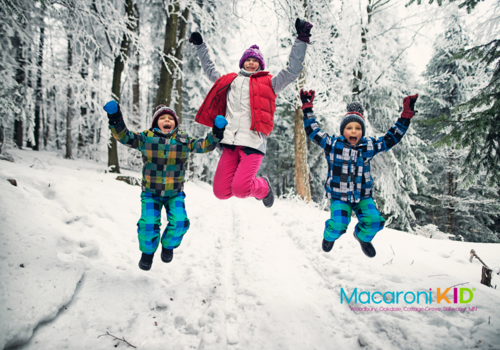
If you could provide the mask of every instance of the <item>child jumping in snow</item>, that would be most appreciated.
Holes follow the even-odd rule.
[[[215,118],[213,129],[205,138],[196,139],[190,137],[179,129],[178,118],[173,110],[163,105],[158,106],[154,115],[151,128],[140,133],[127,130],[119,106],[116,101],[109,101],[104,107],[109,119],[109,126],[115,139],[129,147],[137,149],[142,153],[143,159],[141,204],[142,208],[141,217],[137,224],[138,230],[139,247],[142,253],[139,266],[142,270],[150,270],[154,254],[160,242],[161,211],[164,206],[167,214],[168,224],[161,237],[161,243],[162,247],[161,258],[163,262],[168,263],[173,260],[173,250],[179,246],[190,225],[185,208],[185,194],[183,190],[185,171],[184,167],[190,152],[201,153],[206,153],[214,150],[218,142],[223,138],[223,134],[227,121],[221,115]]]
[[[204,101],[196,116],[195,121],[211,127],[216,116],[221,115],[225,116],[228,122],[224,137],[220,144],[223,150],[214,178],[213,190],[216,197],[223,200],[234,196],[240,198],[253,197],[262,201],[267,208],[274,204],[274,196],[270,181],[267,176],[255,178],[266,151],[267,138],[273,129],[276,95],[299,76],[303,68],[303,63],[312,25],[304,20],[297,19],[295,25],[298,36],[291,50],[288,67],[273,77],[265,69],[264,58],[257,45],[252,46],[244,52],[239,62],[240,72],[222,75],[217,70],[209,55],[208,48],[200,33],[194,32],[188,40],[195,45],[203,68],[208,77],[214,84]]]
[[[378,210],[372,198],[373,192],[373,182],[370,172],[370,160],[379,153],[387,151],[400,142],[409,127],[411,119],[415,115],[414,106],[419,94],[405,97],[403,101],[403,111],[396,123],[385,136],[377,139],[370,137],[365,137],[365,122],[362,105],[356,102],[347,104],[347,114],[343,117],[340,127],[340,136],[331,136],[321,131],[312,110],[315,91],[306,91],[300,90],[300,95],[304,117],[304,125],[306,133],[311,140],[324,149],[325,154],[328,164],[328,177],[325,185],[326,197],[331,199],[331,218],[326,221],[322,248],[326,253],[332,250],[335,240],[345,233],[350,222],[352,210],[354,210],[359,221],[354,230],[354,237],[360,243],[363,253],[369,257],[373,257],[377,254],[371,242],[376,234],[383,229],[385,221]]]

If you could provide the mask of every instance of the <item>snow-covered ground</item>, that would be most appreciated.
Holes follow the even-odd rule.
[[[365,257],[350,231],[336,243],[331,253],[321,251],[322,230],[329,213],[295,200],[280,199],[270,210],[254,199],[218,201],[208,184],[193,181],[186,185],[186,204],[191,227],[170,264],[163,264],[157,254],[150,272],[141,271],[137,266],[140,256],[136,234],[136,223],[140,214],[140,188],[116,180],[116,174],[106,173],[104,163],[66,160],[52,153],[14,150],[15,163],[0,160],[0,348],[33,349],[97,349],[130,348],[125,342],[112,337],[123,338],[137,349],[359,349],[500,349],[500,290],[480,285],[481,263],[476,259],[468,262],[471,248],[492,268],[500,265],[500,245],[455,242],[431,239],[385,228],[373,241],[378,255],[372,259]],[[432,301],[408,304],[401,300],[393,305],[383,301],[377,292],[408,293],[431,292]],[[437,303],[437,290],[453,287],[473,289],[473,300],[467,304],[453,303],[453,289],[446,295],[453,304]],[[355,288],[362,301],[366,302],[368,292],[375,297],[369,304],[341,301],[341,294],[351,298]],[[467,308],[463,311],[445,311],[444,307]],[[500,278],[494,274],[493,285],[499,284]],[[15,179],[18,186],[12,186],[8,179]],[[124,172],[128,175],[139,177],[138,173]],[[401,311],[386,311],[379,308],[397,309]],[[424,311],[408,311],[413,307]]]

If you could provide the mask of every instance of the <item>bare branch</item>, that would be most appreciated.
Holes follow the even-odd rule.
[[[98,337],[98,338],[102,336],[109,336],[113,338],[114,338],[114,340],[122,341],[126,343],[127,345],[131,347],[136,348],[136,347],[131,344],[127,341],[126,341],[124,337],[120,338],[115,337],[117,336],[112,335],[108,332],[105,332],[107,333],[99,336]]]

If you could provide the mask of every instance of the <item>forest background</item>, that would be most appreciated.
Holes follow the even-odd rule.
[[[8,150],[14,148],[53,151],[68,159],[84,158],[107,163],[109,172],[120,173],[120,169],[140,170],[143,164],[138,151],[118,146],[110,134],[102,107],[110,99],[118,100],[130,130],[142,131],[150,127],[155,106],[162,103],[174,108],[181,121],[181,128],[191,136],[203,137],[210,129],[194,122],[194,116],[211,86],[202,69],[194,48],[188,41],[191,32],[197,31],[202,34],[221,73],[237,71],[242,51],[256,43],[263,52],[268,70],[274,75],[286,65],[295,34],[295,18],[305,18],[314,25],[302,76],[278,96],[274,130],[268,141],[268,150],[260,172],[269,176],[277,196],[298,196],[305,201],[314,201],[327,210],[329,206],[323,188],[327,172],[323,152],[305,138],[298,92],[301,88],[316,90],[315,111],[323,131],[337,135],[347,102],[359,101],[365,109],[368,136],[381,137],[395,122],[401,110],[403,96],[418,93],[417,113],[404,140],[390,152],[375,157],[372,163],[376,203],[391,227],[431,237],[438,232],[448,233],[451,239],[479,242],[500,242],[500,0],[445,0],[424,2],[412,0],[268,0],[181,0],[0,0],[0,159],[13,161]],[[220,154],[216,151],[206,155],[190,157],[188,177],[211,183]]]

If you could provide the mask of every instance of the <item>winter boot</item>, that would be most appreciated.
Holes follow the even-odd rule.
[[[264,199],[263,197],[263,204],[268,208],[272,207],[274,202],[274,195],[273,191],[269,178],[266,176],[262,176],[263,179],[267,182],[268,186],[268,193]]]
[[[328,241],[324,239],[323,238],[322,247],[323,251],[326,252],[330,252],[332,250],[335,241]]]
[[[139,263],[139,268],[146,271],[150,270],[152,265],[152,261],[154,256],[154,254],[150,254],[142,253],[142,255],[141,259]]]
[[[163,247],[162,246],[161,260],[165,263],[169,263],[172,261],[173,257],[173,249],[167,249]]]
[[[376,254],[375,248],[373,246],[370,242],[365,242],[359,239],[356,234],[357,233],[353,232],[355,239],[360,243],[363,253],[367,256],[371,258],[375,256]]]

